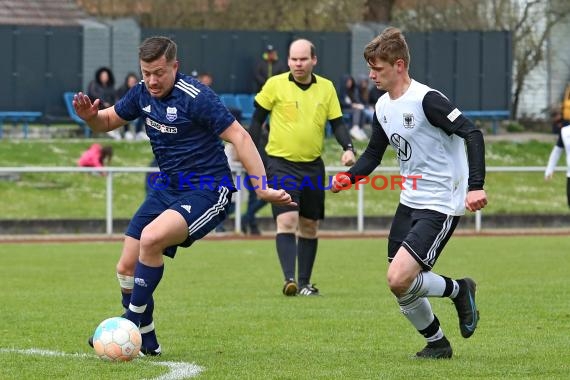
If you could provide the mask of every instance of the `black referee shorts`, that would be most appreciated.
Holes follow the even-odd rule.
[[[436,211],[425,209],[414,209],[400,203],[397,209],[392,224],[389,236],[388,247],[388,261],[391,262],[399,249],[402,245],[411,254],[424,270],[431,270],[456,227],[460,219],[460,216],[447,215]]]
[[[324,219],[325,191],[325,170],[323,161],[319,158],[311,162],[292,162],[279,157],[268,156],[267,161],[267,182],[270,187],[276,189],[284,189],[290,194],[293,200],[299,206],[280,206],[272,205],[272,210],[274,218],[283,213],[291,211],[298,211],[300,216],[313,220]]]

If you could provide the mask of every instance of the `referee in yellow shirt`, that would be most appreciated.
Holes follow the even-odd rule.
[[[258,148],[263,149],[259,144],[262,124],[270,114],[270,127],[268,141],[265,149],[268,156],[267,171],[267,183],[270,188],[286,189],[298,206],[278,207],[272,205],[272,211],[277,225],[276,246],[285,281],[282,293],[287,296],[301,295],[310,296],[319,295],[319,291],[310,281],[317,250],[319,220],[324,219],[324,189],[331,184],[325,178],[324,164],[321,157],[324,142],[326,122],[330,121],[334,135],[344,150],[341,159],[342,165],[351,166],[355,160],[354,150],[349,132],[342,119],[342,113],[337,94],[332,81],[312,73],[317,61],[314,45],[309,40],[299,39],[290,44],[288,62],[290,71],[269,78],[255,98],[255,110],[250,128],[251,135]],[[295,280],[295,267],[298,260],[298,276]]]

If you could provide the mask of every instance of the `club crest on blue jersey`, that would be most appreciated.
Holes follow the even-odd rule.
[[[410,129],[414,127],[415,126],[415,122],[414,115],[411,113],[404,113],[403,116],[403,126],[406,128]]]
[[[167,113],[166,116],[167,120],[171,122],[177,119],[177,111],[176,107],[167,107],[166,109]]]

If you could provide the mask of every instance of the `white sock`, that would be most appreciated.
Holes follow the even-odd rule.
[[[426,338],[427,342],[431,342],[443,339],[444,335],[438,321],[436,326],[431,326],[436,318],[432,311],[431,306],[427,298],[424,297],[418,298],[412,295],[407,295],[398,299],[398,303],[400,304],[400,308],[402,312],[414,327]],[[437,325],[437,330],[434,329]]]
[[[400,310],[418,331],[423,330],[429,326],[434,321],[434,316],[429,301],[424,297],[419,298],[415,297],[409,297],[405,296],[397,299],[400,306]]]
[[[421,271],[414,280],[406,293],[409,294],[413,294],[419,297],[443,297],[447,286],[446,278],[431,271]],[[459,288],[457,281],[448,278],[452,283],[453,289],[449,297],[453,298],[457,295]]]

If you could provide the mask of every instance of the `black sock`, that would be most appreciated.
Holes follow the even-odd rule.
[[[313,239],[303,238],[301,236],[298,240],[298,282],[301,287],[305,285],[310,283],[310,280],[316,256],[318,244],[318,238]]]
[[[428,342],[438,342],[445,337],[440,327],[439,319],[434,315],[434,319],[431,324],[426,327],[426,328],[422,330],[418,330],[420,334],[424,336]],[[445,341],[440,342],[444,343]]]
[[[294,279],[295,273],[295,267],[297,252],[297,246],[296,237],[294,233],[277,233],[276,236],[276,247],[278,255],[284,276],[286,280],[290,279]]]

